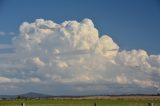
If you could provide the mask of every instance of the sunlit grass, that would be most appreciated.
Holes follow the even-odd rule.
[[[83,99],[79,100],[77,99],[61,100],[57,99],[59,100],[57,100],[41,99],[39,100],[24,100],[26,101],[20,100],[1,100],[0,102],[0,106],[21,106],[21,103],[24,102],[26,106],[94,106],[94,103],[96,103],[96,106],[148,106],[148,103],[153,103],[154,105],[155,106],[160,106],[160,102],[159,98],[158,100],[138,100],[132,99],[134,100],[130,99],[85,99],[87,100]]]

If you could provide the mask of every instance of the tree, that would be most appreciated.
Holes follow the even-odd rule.
[[[21,96],[17,96],[18,101],[19,99],[23,99],[22,98]]]

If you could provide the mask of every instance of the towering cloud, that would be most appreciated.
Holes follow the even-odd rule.
[[[119,46],[107,35],[100,36],[92,21],[89,19],[85,19],[80,22],[74,21],[66,21],[60,24],[58,24],[50,20],[38,19],[32,23],[24,22],[20,27],[20,34],[13,39],[13,46],[15,50],[15,53],[3,55],[0,56],[1,60],[0,61],[0,90],[3,91],[6,86],[7,90],[16,92],[21,91],[21,92],[25,91],[38,90],[39,92],[43,92],[55,94],[96,94],[106,94],[137,93],[157,93],[160,88],[160,55],[148,55],[146,51],[143,50],[119,51]]]

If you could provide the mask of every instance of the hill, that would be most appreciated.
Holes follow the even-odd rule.
[[[0,99],[13,99],[18,97],[18,96],[26,98],[41,98],[50,97],[51,95],[44,94],[40,93],[30,92],[26,93],[17,95],[0,95]]]

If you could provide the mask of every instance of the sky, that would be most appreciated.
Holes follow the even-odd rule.
[[[113,94],[144,93],[155,94],[160,91],[160,51],[159,47],[160,43],[160,2],[157,0],[86,0],[33,0],[0,0],[0,94],[14,94],[37,91],[38,92],[59,95],[64,95]]]

